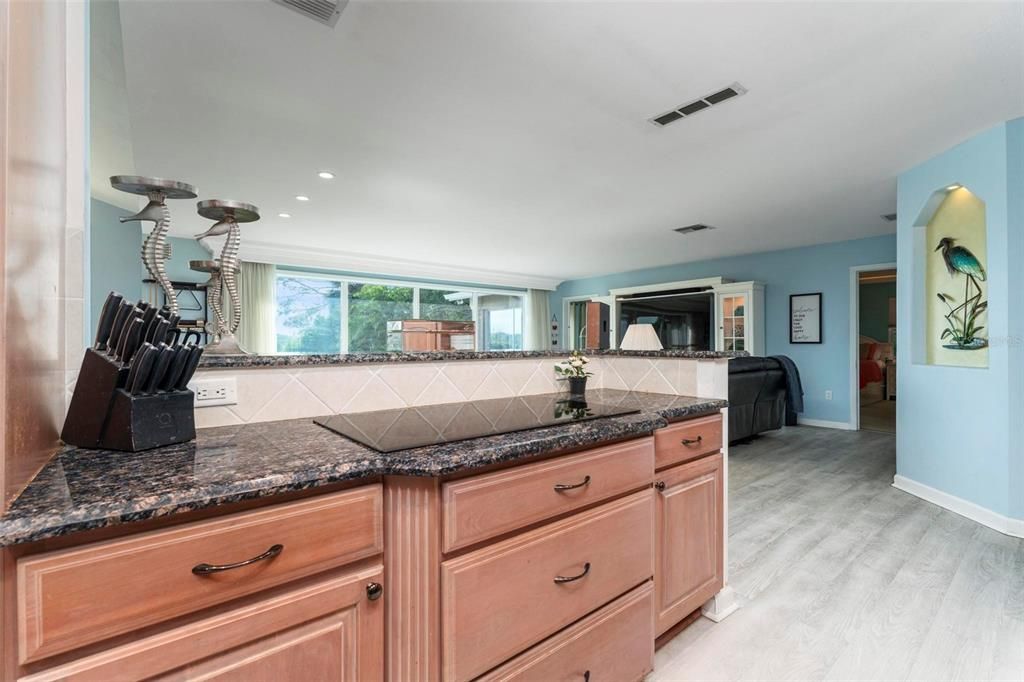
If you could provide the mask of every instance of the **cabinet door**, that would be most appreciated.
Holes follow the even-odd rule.
[[[203,680],[258,682],[359,682],[383,679],[383,599],[379,598],[384,569],[377,565],[269,596],[194,622],[149,636],[20,679],[24,682],[49,682],[59,680],[81,682],[114,682],[144,679],[181,682],[195,682]]]
[[[724,502],[723,460],[720,453],[659,472],[656,478],[656,495],[657,501],[655,587],[657,635],[661,634],[699,607],[723,587]]]
[[[719,304],[720,318],[719,336],[720,344],[718,350],[731,351],[751,350],[747,337],[748,305],[748,297],[744,295],[725,294],[720,296]]]

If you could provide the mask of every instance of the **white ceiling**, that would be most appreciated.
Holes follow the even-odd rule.
[[[897,173],[994,124],[1024,114],[1024,3],[636,2],[350,2],[334,31],[268,1],[140,1],[121,2],[127,100],[136,172],[194,182],[203,198],[231,198],[257,204],[264,219],[243,227],[243,240],[325,252],[337,251],[564,279],[715,257],[890,233],[895,227],[879,217],[894,210]],[[646,119],[737,80],[750,90],[745,96],[659,130]],[[207,227],[188,201],[172,205],[178,234],[193,234]],[[719,229],[683,237],[671,229],[701,221]],[[124,168],[93,168],[99,182]],[[322,168],[338,173],[334,182],[316,178]]]

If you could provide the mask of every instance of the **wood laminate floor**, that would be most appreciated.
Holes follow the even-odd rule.
[[[739,594],[742,608],[717,625],[703,617],[658,651],[650,681],[684,680],[1024,680],[1024,540],[1008,537],[891,487],[895,466],[895,437],[871,431],[850,432],[796,426],[730,449],[729,581]]]

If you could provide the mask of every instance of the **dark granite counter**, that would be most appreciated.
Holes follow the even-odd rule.
[[[0,519],[0,546],[45,539],[96,528],[155,518],[361,478],[384,475],[438,476],[504,462],[511,462],[539,454],[647,434],[675,419],[711,413],[727,405],[721,400],[599,389],[587,393],[592,400],[639,409],[638,413],[424,447],[388,454],[378,453],[304,419],[201,429],[195,442],[136,453],[66,448],[52,459]]]
[[[425,351],[417,352],[330,354],[237,355],[202,356],[200,368],[248,368],[395,363],[509,359],[554,358],[568,356],[568,351]],[[683,351],[677,350],[645,351],[596,350],[585,352],[589,356],[641,357],[656,358],[702,359],[715,359],[748,356],[746,351],[727,352],[723,351]]]

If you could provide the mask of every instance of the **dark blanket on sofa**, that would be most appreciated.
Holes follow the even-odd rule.
[[[790,426],[797,424],[797,414],[803,412],[803,391],[799,371],[792,359],[783,355],[769,356],[778,361],[782,367],[786,380],[786,414],[785,425]]]

